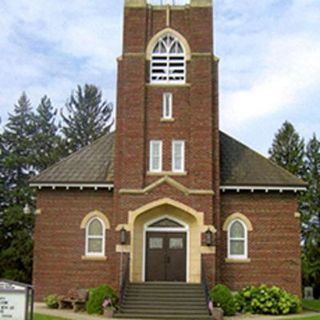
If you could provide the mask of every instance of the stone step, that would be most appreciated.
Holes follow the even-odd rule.
[[[206,302],[202,299],[200,299],[196,301],[192,300],[188,301],[177,301],[163,300],[159,300],[155,301],[154,299],[151,299],[147,301],[143,300],[134,300],[130,299],[128,300],[124,300],[123,304],[127,306],[146,305],[146,306],[153,305],[162,306],[162,305],[170,307],[171,306],[192,306],[196,307],[198,306],[207,307]]]
[[[196,319],[194,320],[210,319],[206,301],[205,293],[201,285],[197,284],[175,283],[168,283],[154,282],[152,283],[138,283],[128,284],[125,292],[123,302],[119,310],[115,315],[116,318],[139,319],[177,319],[181,320],[186,319]]]

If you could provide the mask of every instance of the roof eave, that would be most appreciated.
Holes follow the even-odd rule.
[[[54,190],[58,188],[65,188],[66,190],[73,189],[81,189],[79,190],[88,189],[92,189],[96,190],[101,189],[106,189],[109,191],[113,190],[114,186],[115,185],[111,182],[30,182],[30,187],[39,189],[40,190],[45,188],[49,188]]]

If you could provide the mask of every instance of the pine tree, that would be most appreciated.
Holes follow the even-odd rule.
[[[102,92],[95,86],[86,84],[83,89],[79,85],[76,91],[72,93],[70,98],[66,104],[68,115],[61,114],[63,121],[62,132],[65,136],[68,152],[69,153],[73,152],[89,144],[104,134],[110,131],[110,129],[113,123],[113,108],[112,104],[102,100]]]
[[[306,152],[306,159],[304,179],[308,184],[307,192],[301,196],[300,203],[300,210],[302,214],[302,222],[303,252],[303,269],[304,279],[307,284],[315,284],[320,295],[320,143],[315,134],[307,145]]]
[[[273,141],[272,146],[269,150],[269,154],[271,159],[280,166],[286,169],[293,174],[300,177],[303,175],[304,167],[303,169],[304,159],[304,149],[305,145],[303,140],[296,131],[294,127],[290,122],[286,121],[282,126],[276,135]]]
[[[32,241],[33,215],[25,215],[22,210],[26,204],[33,206],[33,191],[28,185],[28,180],[34,169],[33,152],[34,147],[32,138],[35,132],[34,117],[30,103],[25,93],[23,93],[14,108],[13,114],[10,114],[2,136],[2,147],[5,153],[3,161],[3,165],[5,180],[5,185],[6,205],[2,213],[1,218],[0,239],[1,243],[0,250],[0,276],[19,281],[31,282],[32,258]]]
[[[35,120],[34,118],[35,123],[36,131],[33,137],[34,142],[35,146],[34,151],[34,158],[35,166],[37,170],[41,171],[45,169],[49,166],[55,163],[59,160],[62,155],[62,142],[60,137],[58,134],[58,127],[56,124],[56,120],[57,110],[52,106],[51,101],[46,95],[41,100],[41,101],[36,111]]]

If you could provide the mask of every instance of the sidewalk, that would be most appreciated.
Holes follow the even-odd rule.
[[[80,312],[76,313],[71,310],[63,309],[64,310],[50,309],[43,303],[35,303],[34,308],[35,313],[38,313],[44,315],[53,316],[74,320],[99,320],[103,319],[106,320],[110,320],[112,319],[101,316],[94,316],[85,314]]]
[[[84,313],[76,313],[71,310],[63,309],[64,310],[50,309],[43,303],[35,303],[35,313],[39,313],[39,314],[59,317],[68,319],[73,320],[110,320],[112,319],[101,316],[96,316],[88,315]],[[309,312],[305,312],[298,315],[276,316],[254,315],[242,315],[231,317],[224,317],[225,320],[266,320],[271,319],[269,320],[288,319],[301,318],[310,316],[315,315],[320,315],[319,313]],[[134,319],[129,319],[132,320]],[[135,319],[138,320],[140,319]]]
[[[299,318],[299,319],[307,317],[320,315],[319,313],[312,312],[308,311],[305,311],[302,313],[294,315],[276,316],[256,315],[246,314],[248,315],[241,315],[229,317],[224,317],[225,320],[269,320],[292,319]]]

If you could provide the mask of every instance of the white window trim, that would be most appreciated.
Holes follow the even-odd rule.
[[[162,158],[163,154],[162,153],[162,141],[160,140],[152,140],[150,141],[149,150],[149,171],[152,172],[162,172]],[[153,152],[154,144],[157,143],[159,144],[159,168],[153,168]]]
[[[239,260],[248,259],[248,231],[247,227],[245,223],[239,219],[234,219],[229,223],[227,235],[228,247],[228,258],[231,259],[237,259]],[[243,241],[244,239],[244,254],[242,255],[237,255],[231,254],[231,240],[240,240]],[[244,229],[244,238],[233,238],[231,239],[231,229],[232,225],[236,222],[240,222]]]
[[[105,255],[105,235],[106,237],[105,225],[103,221],[98,217],[92,217],[88,222],[86,226],[85,245],[85,256],[92,257],[104,257]],[[101,236],[97,236],[89,235],[89,227],[93,220],[98,220],[101,224],[102,228],[102,232],[103,231]],[[101,239],[102,241],[102,251],[100,252],[89,252],[89,240],[92,239]]]
[[[172,172],[176,172],[181,173],[185,172],[185,141],[183,140],[173,140],[172,143]],[[175,145],[179,143],[183,144],[182,145],[182,155],[181,160],[182,164],[181,165],[181,169],[179,170],[175,169],[174,166],[175,149]]]
[[[173,105],[173,97],[172,93],[166,92],[167,93],[163,93],[163,100],[162,117],[164,119],[172,119],[172,117],[173,111],[172,113]],[[167,97],[169,97],[169,113],[167,116],[166,111],[166,107]]]

